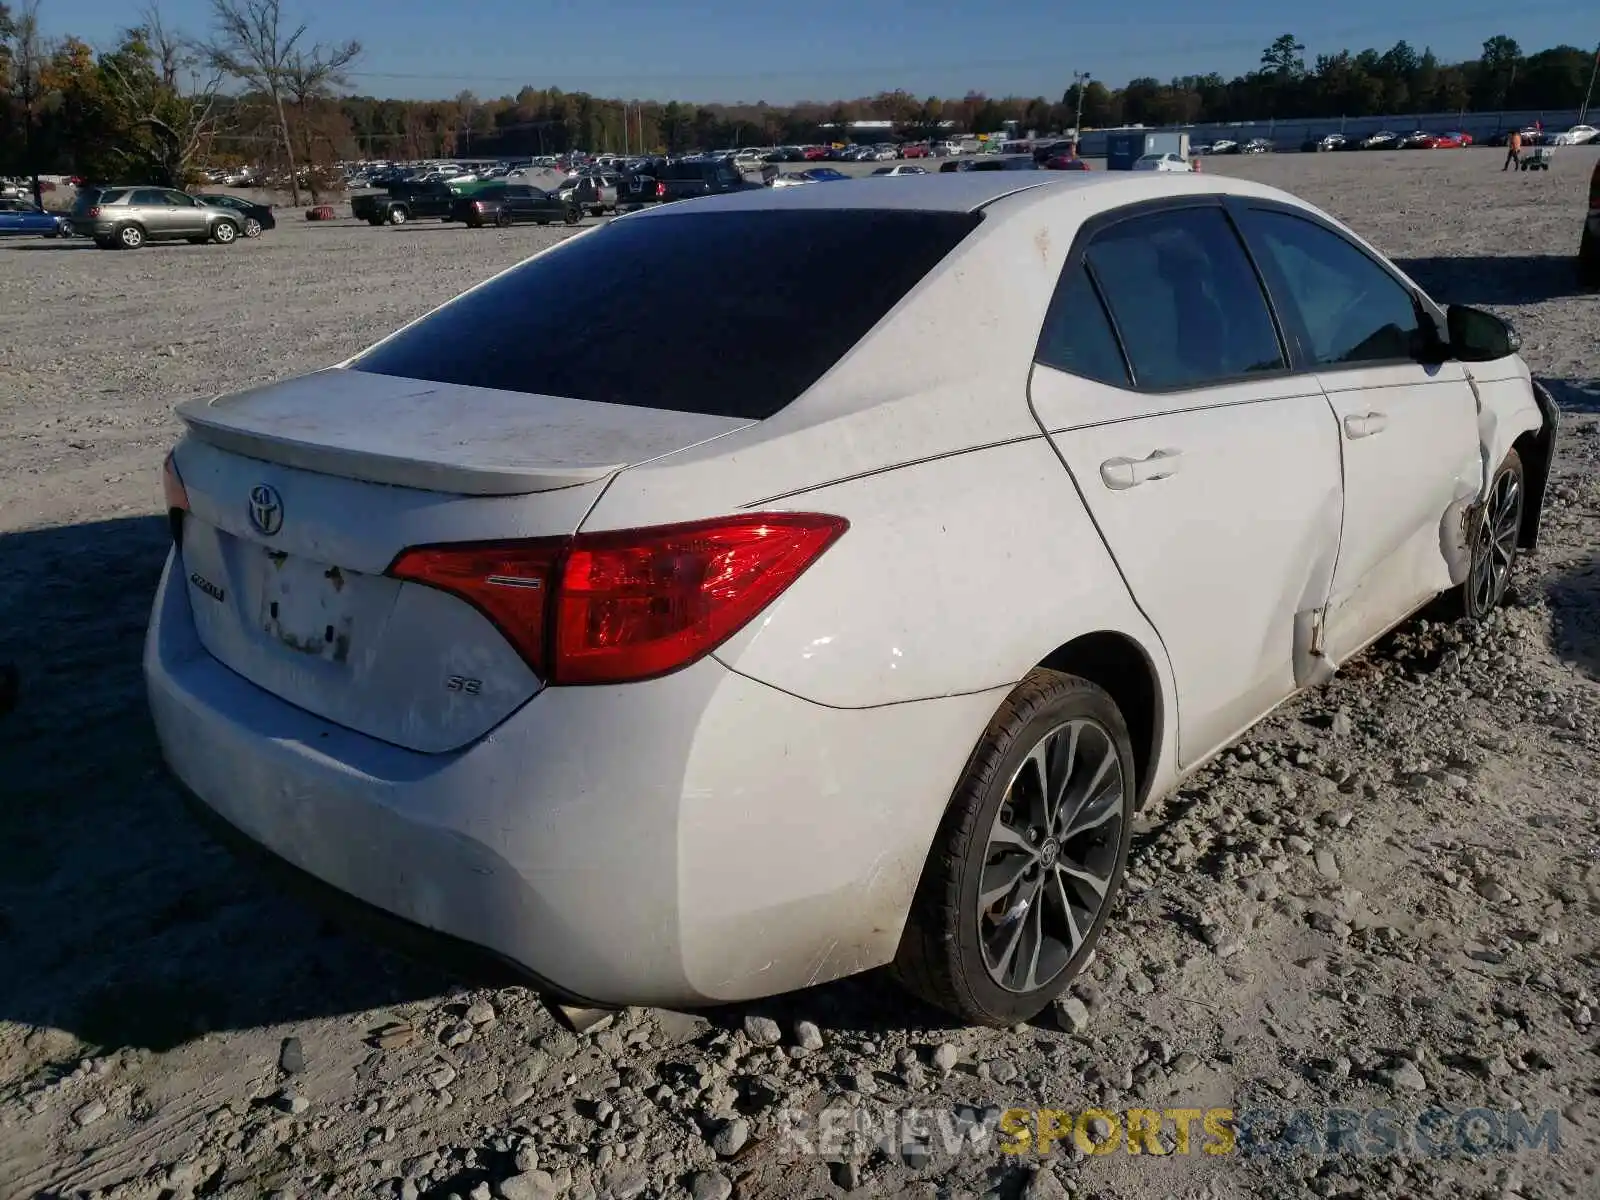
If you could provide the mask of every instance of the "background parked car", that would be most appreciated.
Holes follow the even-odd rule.
[[[1587,144],[1596,140],[1600,135],[1600,130],[1593,126],[1584,124],[1575,125],[1564,131],[1551,135],[1550,144],[1564,146]]]
[[[575,226],[582,220],[583,210],[576,196],[551,193],[528,184],[495,184],[480,190],[471,196],[460,196],[454,202],[452,217],[472,228],[494,225],[503,227],[520,222],[547,225],[555,221]]]
[[[597,217],[616,212],[619,203],[621,175],[608,173],[585,173],[567,179],[555,189],[555,195],[564,201],[568,201],[589,214]]]
[[[1143,155],[1134,162],[1132,169],[1136,171],[1148,171],[1164,173],[1192,173],[1193,168],[1187,159],[1173,152]]]
[[[1065,154],[1050,158],[1043,165],[1044,169],[1063,171],[1087,171],[1091,170],[1089,163],[1073,154]]]
[[[352,215],[375,226],[386,224],[400,225],[416,218],[434,218],[449,220],[454,201],[463,192],[462,188],[442,181],[426,182],[403,182],[390,185],[385,193],[358,195],[351,199]]]
[[[1359,143],[1360,148],[1366,150],[1387,150],[1399,148],[1402,139],[1400,135],[1390,131],[1381,131],[1364,137]]]
[[[148,241],[184,240],[201,245],[209,240],[226,246],[243,234],[243,216],[235,210],[204,204],[181,190],[146,187],[120,187],[81,191],[71,216],[76,230],[88,232],[101,249],[138,249]]]
[[[243,219],[242,232],[246,238],[258,238],[264,230],[274,229],[277,223],[271,206],[253,202],[228,194],[196,194],[195,198],[205,204],[237,211]]]
[[[898,164],[893,166],[878,167],[872,171],[872,176],[892,176],[890,177],[928,174],[926,168],[916,165]]]
[[[0,236],[40,236],[51,238],[73,236],[74,229],[70,215],[47,212],[33,204],[31,200],[13,197],[0,198]]]

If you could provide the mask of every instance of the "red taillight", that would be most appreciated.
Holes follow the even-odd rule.
[[[474,201],[472,205],[474,211],[481,213],[486,209],[482,201]]]
[[[655,194],[658,198],[665,197],[668,192],[664,183],[659,181],[656,183]]]
[[[657,677],[685,667],[716,648],[780,595],[849,525],[842,517],[821,514],[767,513],[722,518],[679,525],[507,543],[421,547],[403,552],[389,569],[390,576],[436,587],[466,599],[492,620],[536,672],[553,684],[619,683]]]
[[[95,219],[100,217],[102,213],[101,207],[97,205],[90,207],[87,214],[90,219]]]
[[[386,572],[394,578],[428,585],[450,593],[472,604],[500,629],[536,673],[545,676],[545,623],[556,564],[568,538],[553,538],[528,541],[421,547],[403,551]]]

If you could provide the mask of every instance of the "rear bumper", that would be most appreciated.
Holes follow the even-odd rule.
[[[180,782],[228,828],[293,868],[373,909],[501,958],[557,993],[594,1004],[698,1005],[784,992],[888,962],[897,947],[907,909],[949,794],[1000,697],[993,693],[851,711],[821,707],[737,675],[710,658],[664,679],[619,687],[548,689],[484,739],[456,753],[421,755],[351,732],[286,704],[215,662],[197,641],[185,587],[173,585],[170,560],[159,589],[144,656],[148,693],[163,753]]]

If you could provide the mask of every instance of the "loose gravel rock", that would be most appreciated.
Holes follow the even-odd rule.
[[[578,1036],[523,986],[449,976],[341,934],[243,870],[194,829],[159,762],[143,706],[139,645],[166,542],[157,465],[176,433],[172,404],[331,364],[567,231],[307,223],[293,213],[257,243],[102,254],[81,242],[0,243],[0,663],[18,667],[15,709],[0,717],[0,1195],[105,1200],[344,1196],[526,1200],[605,1197],[1025,1196],[1104,1195],[1587,1197],[1600,1163],[1595,1015],[1600,946],[1600,568],[1600,297],[1575,294],[1569,272],[1595,149],[1569,148],[1548,176],[1500,175],[1495,153],[1288,155],[1205,164],[1287,187],[1352,224],[1442,299],[1485,305],[1517,323],[1526,357],[1567,410],[1540,550],[1522,563],[1512,603],[1478,627],[1426,611],[1244,736],[1140,822],[1122,897],[1095,960],[1050,1017],[1017,1031],[951,1030],[874,974],[707,1018],[629,1010]],[[938,1126],[916,1137],[870,1123],[834,1145],[794,1115],[912,1108],[994,1131],[1006,1107],[1421,1110],[1434,1105],[1561,1113],[1561,1154],[1360,1157],[1083,1154],[1066,1141],[1048,1158],[949,1149]]]

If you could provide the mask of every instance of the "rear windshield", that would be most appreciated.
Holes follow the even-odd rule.
[[[110,204],[117,201],[126,194],[129,189],[123,188],[87,188],[79,191],[76,198],[75,208],[86,209],[98,204]]]
[[[358,370],[422,380],[755,420],[769,418],[810,387],[981,221],[979,213],[810,209],[667,214],[624,220],[572,240],[468,293],[361,356],[351,365]]]

